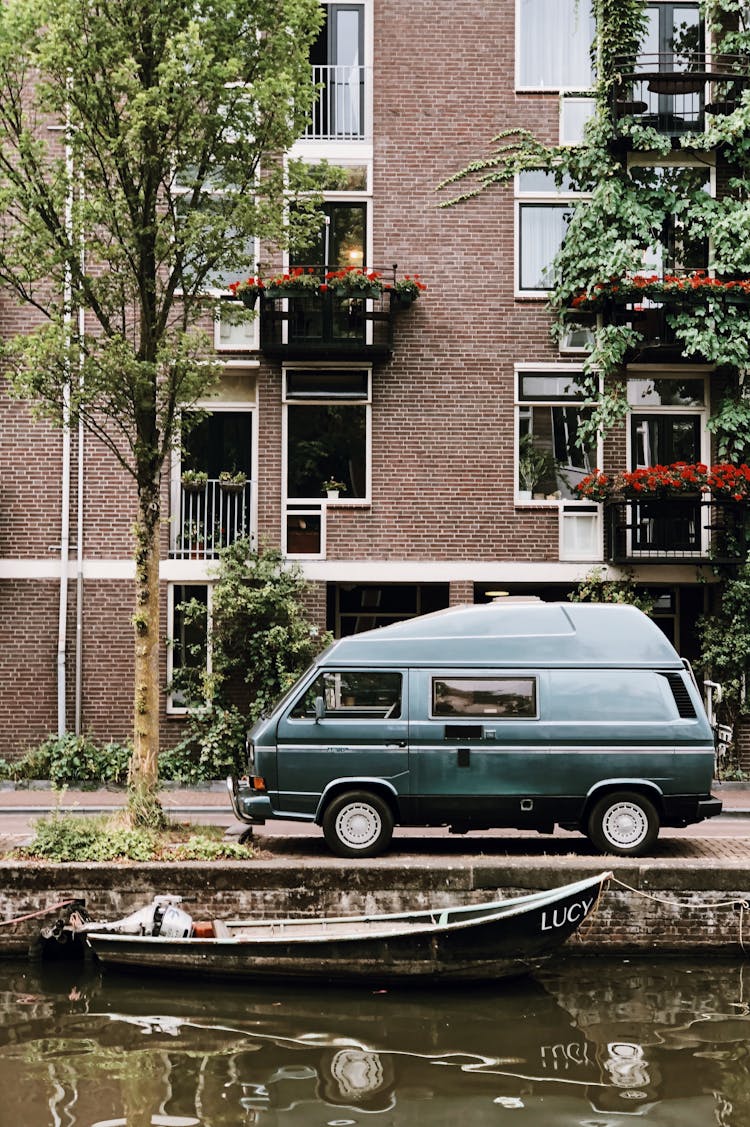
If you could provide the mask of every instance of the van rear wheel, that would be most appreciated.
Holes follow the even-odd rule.
[[[388,846],[392,838],[394,822],[393,815],[386,801],[374,793],[351,791],[339,795],[330,802],[323,815],[322,824],[325,840],[329,848],[335,855],[345,857],[370,857],[382,853]]]
[[[592,809],[588,822],[587,835],[592,843],[600,852],[626,856],[637,856],[648,852],[657,840],[659,829],[659,816],[652,802],[637,792],[612,792],[600,799]]]

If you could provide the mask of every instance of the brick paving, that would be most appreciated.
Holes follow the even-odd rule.
[[[477,858],[481,857],[580,858],[596,856],[589,842],[581,834],[557,830],[554,835],[539,835],[534,832],[503,829],[452,836],[446,828],[396,828],[392,855],[414,858],[417,864],[439,859]],[[716,785],[714,792],[724,803],[725,815],[682,830],[663,829],[651,858],[669,864],[690,862],[747,865],[750,860],[750,787],[733,784]],[[125,805],[125,792],[120,788],[54,791],[47,786],[0,788],[0,855],[30,840],[35,819],[55,809],[84,812],[117,810]],[[183,820],[222,825],[235,835],[245,828],[234,819],[224,784],[216,782],[202,789],[170,787],[159,793],[164,810]],[[319,827],[301,823],[271,822],[254,830],[255,846],[266,855],[290,862],[295,858],[330,858]]]

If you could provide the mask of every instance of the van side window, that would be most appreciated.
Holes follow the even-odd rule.
[[[326,719],[349,719],[353,718],[380,719],[400,718],[401,714],[402,686],[402,674],[387,672],[341,671],[321,673],[294,706],[290,714],[293,719],[310,718],[315,717],[315,700],[319,697],[324,700]]]
[[[449,677],[451,678],[432,678],[432,710],[434,716],[491,716],[512,718],[521,717],[536,717],[536,678],[479,678]]]

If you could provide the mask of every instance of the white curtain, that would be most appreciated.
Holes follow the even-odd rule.
[[[524,87],[550,88],[571,87],[586,88],[592,85],[590,50],[593,37],[593,26],[590,0],[520,0],[520,85]]]

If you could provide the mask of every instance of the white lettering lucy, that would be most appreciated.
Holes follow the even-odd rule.
[[[593,906],[594,898],[574,903],[565,908],[553,908],[550,921],[547,910],[542,911],[541,926],[542,931],[563,927],[568,923],[576,924],[583,920]]]

